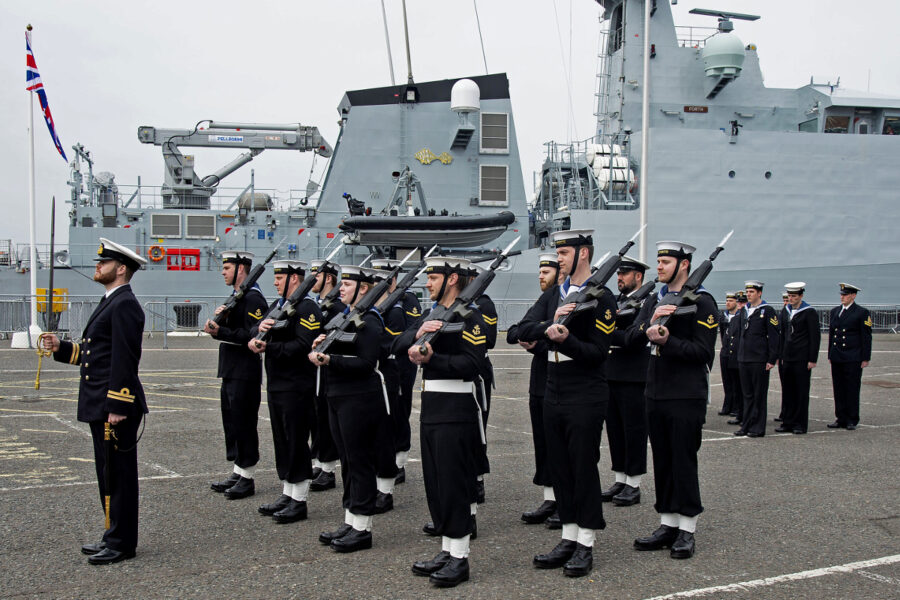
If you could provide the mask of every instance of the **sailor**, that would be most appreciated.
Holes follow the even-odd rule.
[[[738,310],[737,301],[737,294],[732,291],[726,292],[725,308],[719,315],[719,333],[721,345],[719,356],[719,365],[723,383],[724,399],[722,408],[718,411],[718,415],[728,415],[733,412],[736,405],[735,396],[735,382],[731,377],[731,373],[729,369],[730,341],[728,337],[728,327],[731,321],[736,315]]]
[[[544,426],[555,496],[562,525],[562,539],[549,553],[536,555],[533,560],[534,567],[547,569],[563,567],[564,575],[575,577],[587,575],[593,567],[592,552],[596,530],[605,528],[601,499],[602,489],[597,467],[603,419],[605,418],[609,396],[605,365],[616,320],[617,307],[611,292],[605,287],[595,307],[577,313],[566,326],[555,322],[576,309],[573,299],[589,279],[593,248],[593,230],[579,229],[553,232],[551,240],[556,250],[561,273],[565,278],[556,297],[542,296],[543,304],[533,312],[535,318],[520,322],[519,339],[535,342],[545,335],[549,343],[547,383],[544,400]]]
[[[738,353],[738,358],[743,398],[743,417],[740,429],[734,433],[734,436],[764,437],[767,409],[767,396],[769,384],[769,372],[778,361],[780,348],[780,324],[776,310],[762,299],[763,282],[752,280],[745,283],[745,290],[749,301],[740,315],[742,330]]]
[[[254,471],[259,459],[259,446],[257,423],[261,398],[262,364],[259,356],[249,350],[250,330],[259,324],[267,308],[266,300],[255,283],[228,313],[221,326],[208,319],[203,330],[221,342],[219,347],[218,376],[222,379],[221,394],[221,410],[225,435],[226,459],[234,463],[232,474],[227,479],[210,484],[213,491],[223,493],[227,499],[241,499],[255,494]],[[233,288],[233,293],[237,292],[251,269],[253,253],[241,251],[227,251],[222,253],[222,275],[226,285]],[[214,311],[218,315],[226,309],[223,304]]]
[[[545,522],[557,513],[557,504],[553,490],[550,469],[548,463],[543,417],[543,406],[547,375],[547,359],[548,345],[545,337],[531,342],[521,340],[518,335],[519,323],[509,326],[506,343],[512,344],[517,343],[528,351],[532,356],[529,384],[529,408],[535,457],[535,472],[532,483],[543,488],[543,501],[536,509],[524,512],[520,518],[527,524],[537,524]],[[538,279],[542,295],[546,294],[555,302],[558,296],[559,268],[556,252],[539,254],[539,264]],[[535,320],[533,310],[540,310],[540,298],[526,313],[524,319]]]
[[[257,511],[273,518],[276,523],[288,523],[306,519],[308,490],[311,478],[311,460],[308,442],[310,430],[310,418],[314,413],[316,368],[305,359],[322,327],[322,317],[316,302],[306,296],[295,305],[293,314],[273,329],[277,322],[271,318],[265,319],[249,332],[253,338],[248,343],[248,349],[257,354],[265,353],[267,400],[271,424],[277,474],[282,483],[282,494],[275,502],[261,505]],[[275,287],[280,297],[269,307],[269,311],[283,306],[287,298],[296,291],[305,275],[306,264],[300,261],[281,260],[273,263]],[[267,341],[254,339],[259,332],[270,332]]]
[[[353,341],[338,340],[330,346],[324,355],[315,348],[325,338],[324,334],[317,338],[308,357],[310,362],[327,371],[326,392],[332,435],[340,456],[343,491],[344,523],[334,531],[321,533],[318,540],[338,552],[347,553],[372,548],[372,516],[376,513],[377,492],[375,464],[377,429],[385,412],[386,397],[382,381],[376,369],[381,349],[381,338],[384,332],[383,320],[376,310],[368,310],[361,316],[365,325],[357,329],[352,323],[345,333],[355,334]],[[373,286],[375,271],[354,266],[341,266],[340,297],[347,313]]]
[[[785,398],[784,391],[786,387],[783,361],[778,359],[777,364],[779,379],[782,391],[782,399],[778,416],[772,420],[778,423],[782,423],[784,418],[785,406],[784,402]],[[784,333],[783,328],[787,326],[787,308],[790,304],[788,291],[784,291],[782,294],[783,307],[780,312],[779,319],[782,326],[782,335],[778,353],[780,353],[783,348]],[[784,427],[780,427],[775,429],[778,432],[780,428],[784,432]]]
[[[422,385],[420,431],[423,475],[427,502],[432,522],[428,524],[436,535],[442,536],[442,550],[430,560],[416,562],[412,567],[413,574],[429,577],[430,582],[439,587],[452,587],[469,579],[469,541],[475,534],[477,452],[482,440],[479,430],[480,408],[475,397],[475,384],[485,359],[487,336],[481,313],[473,308],[458,332],[443,332],[430,343],[419,344],[418,340],[428,333],[438,331],[444,324],[428,317],[437,306],[450,307],[461,292],[468,275],[469,261],[451,257],[432,256],[426,259],[427,289],[434,304],[417,322],[397,339],[393,349],[395,355],[406,354],[412,362],[422,367]]]
[[[138,376],[144,321],[144,314],[128,283],[147,261],[128,248],[101,237],[93,280],[105,286],[106,292],[84,328],[80,343],[62,341],[53,333],[42,334],[43,348],[52,351],[56,361],[80,366],[77,419],[89,424],[93,443],[95,463],[102,509],[106,510],[105,497],[109,495],[109,525],[99,542],[82,545],[81,552],[87,555],[89,564],[110,564],[135,557],[138,536],[138,490],[137,431],[144,414],[148,412],[144,392]],[[113,450],[107,454],[104,432],[106,423],[110,424],[115,435]]]
[[[329,422],[329,412],[325,395],[327,384],[322,378],[327,376],[327,370],[318,369],[319,380],[315,406],[315,418],[311,434],[312,443],[311,452],[313,459],[313,479],[310,485],[310,491],[323,491],[334,488],[336,484],[335,470],[338,462],[338,451],[331,434],[331,426]],[[336,264],[319,259],[310,261],[310,273],[316,273],[316,281],[311,292],[316,295],[315,299],[321,310],[323,323],[327,324],[332,317],[344,311],[345,307],[339,298],[338,278],[340,274]]]
[[[399,406],[399,397],[400,379],[398,361],[391,350],[394,340],[405,331],[406,324],[402,300],[389,307],[380,304],[396,287],[396,276],[391,283],[376,306],[384,322],[384,334],[382,335],[378,369],[384,379],[390,412],[384,411],[381,416],[381,422],[378,426],[378,432],[376,462],[376,485],[377,489],[376,512],[380,514],[393,510],[393,490],[399,470],[397,465],[396,444],[397,415],[402,412]],[[375,259],[370,262],[376,277],[376,282],[385,279],[394,269],[398,262],[388,259]],[[403,362],[409,363],[404,355]]]
[[[792,282],[785,285],[789,300],[782,313],[782,339],[779,365],[783,372],[782,389],[783,423],[774,431],[801,434],[807,433],[811,373],[817,362],[821,337],[818,317],[816,312],[803,298],[806,283],[802,282]]]
[[[638,550],[656,550],[669,547],[671,558],[684,559],[692,557],[695,550],[694,535],[699,515],[702,511],[698,473],[698,457],[709,394],[709,371],[714,361],[718,311],[715,300],[703,287],[697,289],[696,312],[674,315],[675,304],[656,305],[669,293],[680,294],[689,275],[694,247],[677,241],[657,241],[657,270],[659,281],[665,284],[651,301],[646,302],[638,318],[652,344],[648,369],[646,392],[649,436],[652,450],[656,496],[655,510],[660,514],[661,526],[649,536],[636,539],[633,546]],[[665,326],[659,326],[659,319],[668,314],[670,318]]]
[[[490,360],[489,351],[496,346],[498,317],[496,307],[492,299],[485,293],[476,299],[475,303],[483,318],[487,342],[485,359],[481,364],[481,371],[476,387],[479,403],[482,408],[482,421],[486,435],[491,399],[491,391],[494,386],[493,366]],[[487,443],[480,447],[478,459],[480,463],[476,486],[476,500],[478,504],[484,503],[485,497],[484,475],[490,473],[490,467],[487,455]],[[486,270],[475,263],[470,263],[469,280],[473,279]]]
[[[871,359],[872,337],[873,322],[869,310],[855,303],[856,296],[860,290],[857,286],[847,283],[840,283],[841,305],[831,310],[830,315],[828,350],[828,358],[831,365],[836,420],[828,424],[828,428],[844,428],[855,431],[859,422],[859,404],[862,370],[868,366]]]
[[[646,473],[647,455],[647,421],[644,391],[649,358],[646,335],[635,314],[617,317],[606,367],[610,398],[606,421],[610,455],[615,483],[602,493],[602,500],[620,506],[629,506],[639,503],[641,498],[640,486],[642,475]],[[645,272],[649,265],[626,256],[622,260],[617,272],[617,286],[620,294],[617,300],[619,305],[643,285]]]
[[[727,369],[732,388],[732,400],[730,416],[735,417],[726,422],[731,425],[741,425],[743,418],[743,391],[740,376],[738,357],[739,344],[743,330],[741,317],[747,302],[746,291],[739,290],[735,293],[736,307],[736,314],[729,320],[724,340],[728,346]]]

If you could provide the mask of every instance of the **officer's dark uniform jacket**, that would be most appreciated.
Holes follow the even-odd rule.
[[[92,314],[83,331],[81,343],[60,340],[60,349],[53,354],[56,361],[81,366],[77,418],[81,422],[106,421],[109,412],[133,418],[148,411],[143,389],[138,377],[138,367],[141,356],[141,345],[144,321],[144,314],[129,285],[125,285],[113,291]]]
[[[330,357],[329,364],[325,367],[327,375],[327,394],[329,401],[340,396],[361,394],[378,390],[377,396],[373,396],[372,400],[382,405],[384,401],[381,390],[381,380],[375,372],[381,352],[381,339],[384,332],[383,320],[376,310],[369,310],[363,316],[364,326],[358,330],[351,324],[345,332],[355,333],[356,337],[353,342],[334,341],[327,351]]]
[[[617,315],[615,329],[612,333],[609,357],[606,362],[606,370],[608,379],[612,381],[633,382],[645,382],[649,360],[649,354],[644,324],[638,320],[639,311],[625,315]],[[620,293],[616,303],[624,301],[629,296]]]
[[[252,336],[251,331],[264,316],[268,308],[265,298],[257,286],[253,286],[226,316],[215,337],[220,342],[218,368],[217,376],[224,379],[235,379],[261,382],[262,373],[260,356],[249,350],[247,345]]]
[[[788,362],[817,363],[821,337],[818,318],[816,310],[804,302],[799,309],[795,311],[789,310],[786,306],[782,312],[782,340],[781,361]]]
[[[697,304],[697,312],[674,316],[668,320],[666,327],[669,331],[669,338],[663,346],[652,345],[647,375],[646,396],[657,400],[676,399],[706,399],[708,395],[708,374],[715,357],[715,343],[718,326],[718,309],[712,296],[702,288]],[[645,303],[638,318],[645,328],[654,326],[650,321],[658,302],[668,293],[665,285],[656,296]]]
[[[764,301],[750,315],[749,304],[740,312],[742,332],[738,353],[738,362],[752,362],[774,364],[779,358],[781,338],[779,319],[775,309]]]
[[[727,351],[728,368],[733,369],[738,369],[738,353],[741,336],[743,331],[741,315],[742,310],[738,310],[728,323],[723,338],[723,345]]]
[[[738,310],[733,314],[729,314],[727,310],[722,310],[719,316],[719,336],[721,345],[719,354],[720,364],[727,365],[731,351],[731,340],[729,330],[732,321],[738,318]]]
[[[832,309],[830,315],[828,358],[833,362],[859,362],[871,360],[872,337],[872,329],[873,323],[868,309],[860,306],[854,302],[841,316],[841,306]]]
[[[308,297],[295,304],[295,313],[288,318],[285,326],[270,330],[266,346],[264,362],[267,376],[267,390],[272,391],[309,391],[315,388],[316,367],[307,358],[314,340],[322,331],[322,317],[317,303]],[[269,311],[279,306],[282,299],[278,299],[270,306]],[[258,332],[258,326],[254,326],[249,333],[254,338]]]

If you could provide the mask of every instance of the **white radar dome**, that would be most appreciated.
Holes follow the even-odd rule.
[[[706,76],[714,76],[737,77],[740,73],[745,57],[745,50],[743,42],[733,33],[720,33],[708,39],[702,53]]]
[[[480,109],[480,91],[477,84],[473,81],[469,79],[461,79],[454,84],[451,90],[451,96],[450,100],[451,106],[451,110],[459,113],[478,112]]]

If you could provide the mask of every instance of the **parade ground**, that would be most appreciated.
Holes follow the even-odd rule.
[[[394,490],[394,511],[374,517],[374,549],[343,556],[317,542],[319,531],[335,529],[343,519],[340,481],[336,490],[309,494],[309,520],[281,525],[257,513],[257,505],[275,500],[282,491],[275,470],[268,411],[264,401],[259,414],[261,457],[256,476],[256,496],[233,502],[210,490],[209,483],[227,475],[219,401],[216,342],[206,337],[170,337],[164,350],[162,337],[145,338],[140,374],[151,410],[138,450],[140,477],[140,538],[135,559],[108,566],[90,566],[79,550],[82,543],[99,541],[103,526],[88,426],[76,421],[78,369],[44,358],[40,391],[33,390],[37,360],[34,350],[0,350],[0,597],[6,598],[513,598],[770,598],[897,599],[900,592],[900,335],[876,334],[871,364],[863,374],[860,427],[855,431],[825,428],[834,418],[830,370],[823,353],[813,374],[808,435],[774,434],[781,390],[775,370],[770,381],[766,437],[753,439],[731,435],[738,428],[717,414],[723,399],[718,364],[711,374],[712,394],[699,457],[703,512],[696,533],[697,553],[691,560],[671,560],[668,551],[636,552],[632,540],[657,528],[652,471],[643,479],[641,504],[629,507],[603,506],[608,526],[596,536],[593,571],[587,578],[567,579],[560,570],[536,570],[531,556],[552,549],[560,532],[520,522],[521,513],[540,504],[542,491],[531,483],[534,462],[528,404],[529,353],[501,343],[491,354],[497,377],[488,429],[491,472],[486,478],[486,503],[478,507],[478,538],[471,543],[471,581],[440,591],[409,571],[413,561],[430,558],[440,550],[440,538],[427,537],[420,529],[429,520],[419,462],[417,392],[412,419],[413,447],[406,482]],[[599,467],[604,488],[612,483],[605,433]]]

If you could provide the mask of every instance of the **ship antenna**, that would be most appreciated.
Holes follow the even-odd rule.
[[[480,20],[477,7],[477,0],[473,0],[473,4],[479,36],[483,58],[484,65],[485,69],[485,74],[488,76],[489,72],[486,60],[486,56],[484,46],[482,33],[480,24]]]
[[[403,0],[402,4],[403,8],[403,12],[404,30],[407,60],[408,74],[408,84],[414,84],[411,63],[411,58],[409,41],[408,24],[406,5],[406,0]]]
[[[391,50],[386,14],[384,0],[381,0],[381,4],[383,19],[387,51],[390,73],[392,87],[395,84],[395,78]]]

